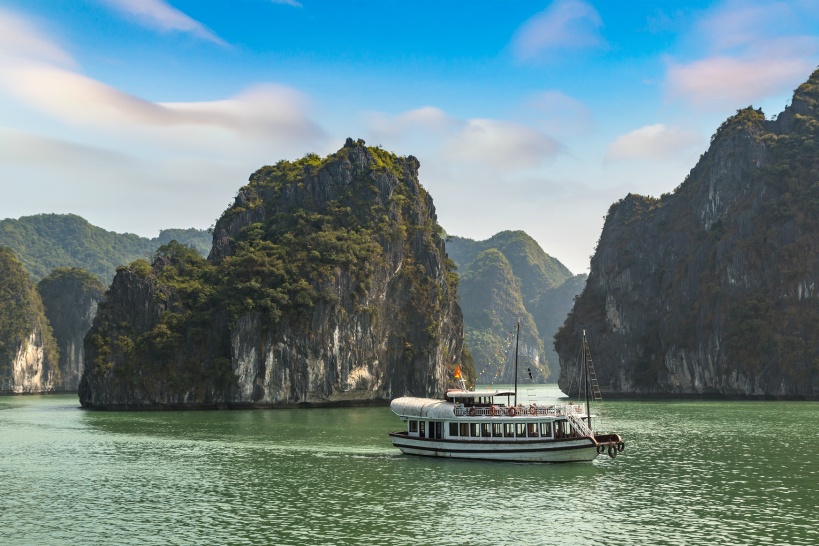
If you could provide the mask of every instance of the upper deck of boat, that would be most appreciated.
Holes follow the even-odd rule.
[[[398,398],[392,401],[391,408],[394,413],[402,417],[436,419],[450,419],[454,417],[471,418],[499,418],[534,419],[572,417],[585,418],[584,406],[577,404],[546,404],[514,405],[495,402],[495,396],[513,396],[515,392],[505,391],[449,391],[444,400],[427,398],[405,397]]]

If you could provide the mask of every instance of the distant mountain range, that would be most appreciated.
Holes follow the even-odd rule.
[[[150,258],[159,246],[174,240],[193,247],[205,257],[210,251],[212,236],[207,230],[191,229],[163,229],[158,237],[150,239],[129,233],[122,234],[109,231],[93,225],[81,217],[73,214],[39,214],[15,219],[0,220],[0,246],[8,247],[22,264],[33,280],[37,282],[55,269],[63,267],[77,267],[85,269],[96,276],[106,285],[110,284],[119,265],[126,265],[139,258]]]
[[[507,383],[515,381],[510,355],[513,350],[511,337],[517,320],[521,320],[521,340],[519,352],[519,380],[529,379],[529,371],[533,381],[545,381],[548,377],[556,378],[559,371],[557,354],[553,350],[553,337],[566,318],[575,296],[582,291],[587,275],[575,275],[558,260],[547,254],[534,239],[522,231],[503,231],[484,241],[478,241],[456,236],[448,236],[446,246],[448,255],[458,265],[460,278],[459,296],[464,315],[466,342],[474,360],[479,383]]]

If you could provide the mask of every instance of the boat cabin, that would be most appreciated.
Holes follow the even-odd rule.
[[[458,390],[447,392],[444,400],[438,400],[404,397],[393,402],[392,409],[407,424],[406,435],[412,438],[442,440],[477,441],[535,441],[580,438],[591,434],[582,421],[582,405],[511,405],[512,391],[464,391]],[[497,399],[506,397],[506,404]]]

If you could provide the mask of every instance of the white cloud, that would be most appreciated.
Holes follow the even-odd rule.
[[[227,45],[224,41],[201,23],[173,7],[163,0],[100,0],[124,14],[134,17],[137,21],[146,26],[164,32],[174,31],[192,34],[199,38],[221,45]]]
[[[593,116],[591,110],[580,101],[568,96],[561,92],[552,90],[539,93],[531,97],[525,106],[529,109],[530,116],[534,112],[534,118],[547,133],[564,135],[569,134],[583,134],[589,131],[593,125]]]
[[[279,4],[288,5],[294,7],[302,8],[303,6],[301,3],[295,0],[270,0],[271,2],[275,4]]]
[[[804,81],[814,68],[811,61],[804,58],[779,58],[766,56],[747,59],[741,59],[729,57],[712,57],[689,63],[669,66],[667,77],[668,92],[671,97],[682,98],[695,106],[707,109],[744,107],[763,99],[794,88],[795,82]]]
[[[740,107],[791,91],[809,75],[815,67],[819,48],[819,38],[814,34],[819,21],[819,9],[814,2],[743,2],[728,0],[705,14],[687,39],[704,47],[705,56],[690,60],[669,60],[666,78],[666,92],[669,97],[686,101],[700,109],[717,110]]]
[[[486,119],[470,119],[464,128],[450,138],[443,151],[444,157],[449,160],[464,162],[481,166],[514,171],[524,168],[538,167],[546,161],[554,158],[561,150],[560,144],[553,139],[529,127],[505,121]]]
[[[69,54],[44,36],[42,32],[33,26],[25,19],[9,11],[0,8],[0,64],[5,64],[10,61],[4,57],[19,58],[24,58],[44,61],[63,66],[76,66],[75,60]]]
[[[591,4],[578,0],[555,0],[547,9],[527,20],[516,32],[512,42],[512,49],[519,60],[527,60],[538,58],[543,54],[559,50],[588,48],[605,46],[605,42],[599,32],[602,22],[600,15]]]
[[[307,140],[322,137],[322,130],[308,118],[306,109],[307,99],[296,90],[283,86],[270,84],[253,87],[229,99],[208,102],[186,103],[154,103],[129,94],[78,73],[40,63],[21,62],[0,70],[0,86],[4,86],[20,100],[63,120],[82,125],[95,125],[126,131],[133,125],[162,128],[177,125],[211,126],[226,129],[245,137],[282,135],[298,140]]]
[[[426,106],[411,110],[395,116],[391,116],[380,112],[371,112],[364,114],[370,130],[377,141],[385,138],[402,139],[409,134],[415,132],[442,134],[450,131],[463,125],[463,122],[451,117],[442,110],[432,106]]]
[[[669,127],[663,124],[654,124],[642,127],[618,137],[609,145],[606,155],[606,160],[639,159],[660,160],[664,161],[676,159],[687,158],[687,151],[701,144],[701,138],[699,134],[676,127]]]

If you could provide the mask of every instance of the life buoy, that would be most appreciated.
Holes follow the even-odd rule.
[[[509,407],[507,412],[510,417],[514,417],[516,414],[517,413],[515,408],[513,407]]]
[[[476,414],[476,409],[473,407],[471,407],[468,412],[468,415],[472,417],[474,417]]]
[[[490,415],[490,416],[494,416],[497,414],[497,410],[495,406],[491,406],[489,411]]]
[[[537,413],[537,408],[534,404],[529,407],[529,414],[532,415],[536,415]]]
[[[617,455],[618,451],[616,445],[609,445],[608,450],[608,454],[610,458],[614,459]]]
[[[617,445],[617,451],[620,453],[624,451],[624,442],[619,442]]]

